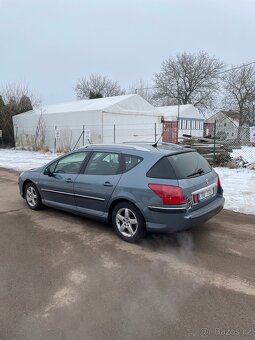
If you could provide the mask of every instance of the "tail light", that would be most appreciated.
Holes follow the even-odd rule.
[[[164,205],[178,205],[187,203],[187,201],[184,195],[182,188],[175,186],[164,185],[156,184],[148,184],[149,188],[158,196],[160,197]]]
[[[222,187],[221,186],[220,177],[218,175],[217,182],[218,189]]]

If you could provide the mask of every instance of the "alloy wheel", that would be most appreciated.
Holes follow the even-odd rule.
[[[119,209],[116,215],[116,224],[119,231],[123,236],[127,237],[131,237],[135,235],[137,231],[138,227],[138,221],[133,211],[127,208],[122,208],[120,209]]]

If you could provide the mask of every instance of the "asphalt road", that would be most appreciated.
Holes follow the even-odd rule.
[[[159,235],[150,235],[139,245],[126,244],[114,234],[110,226],[51,209],[45,209],[39,212],[31,211],[18,194],[17,174],[0,169],[0,340],[21,339],[27,340],[48,339],[84,340],[91,339],[215,339],[255,339],[255,217],[224,211],[207,223],[188,232],[169,236]]]

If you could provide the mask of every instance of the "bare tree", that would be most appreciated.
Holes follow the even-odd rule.
[[[250,125],[254,124],[255,120],[255,65],[243,65],[243,67],[233,69],[225,74],[222,78],[223,84],[225,91],[224,106],[230,108],[239,112],[239,125],[240,129],[245,124]],[[240,130],[239,134],[240,137]]]
[[[247,107],[245,111],[245,117],[246,121],[249,126],[255,126],[255,96],[247,103]]]
[[[24,108],[24,105],[27,105],[29,109],[29,107],[27,98],[28,98],[33,108],[39,107],[41,103],[41,99],[40,96],[36,95],[32,90],[30,90],[27,84],[19,83],[14,83],[8,83],[2,86],[0,90],[0,92],[3,98],[5,103],[7,103],[12,99],[14,98],[17,103],[21,103],[21,108],[25,109]]]
[[[155,91],[154,98],[162,105],[191,104],[198,107],[207,109],[213,106],[214,99],[219,87],[219,73],[224,69],[224,63],[214,57],[210,57],[206,52],[200,51],[199,53],[195,54],[184,53],[176,55],[176,58],[171,57],[167,60],[163,61],[161,71],[155,74],[154,80],[155,82]]]
[[[77,97],[77,99],[90,99],[104,97],[108,97],[120,95],[125,94],[125,90],[121,89],[121,88],[117,81],[114,81],[105,76],[100,75],[96,74],[91,74],[89,78],[80,78],[77,83],[74,89]]]
[[[38,106],[40,102],[39,98],[30,91],[27,86],[20,84],[13,83],[9,83],[4,86],[0,89],[1,98],[0,121],[0,129],[3,130],[3,143],[7,145],[13,146],[15,142],[14,135],[12,119],[13,116],[19,113],[31,110],[34,106]]]

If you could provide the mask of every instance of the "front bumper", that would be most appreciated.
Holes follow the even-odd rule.
[[[20,196],[24,198],[23,189],[23,184],[24,182],[22,178],[22,174],[19,176],[18,183]]]
[[[154,207],[148,208],[146,215],[147,227],[147,231],[158,232],[163,232],[170,233],[184,230],[189,229],[204,222],[208,220],[217,214],[223,209],[225,200],[224,197],[219,195],[216,199],[201,208],[194,211],[190,211],[186,208],[182,207],[174,209],[158,210]]]

